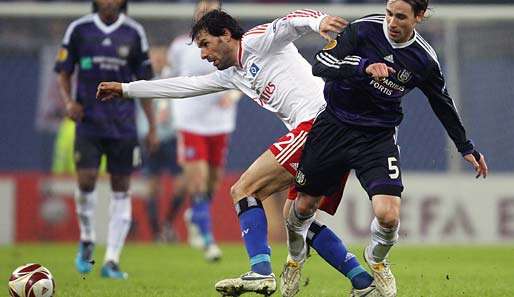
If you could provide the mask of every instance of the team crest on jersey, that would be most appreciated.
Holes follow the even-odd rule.
[[[58,53],[57,55],[57,59],[59,62],[63,62],[67,59],[68,55],[68,50],[65,48],[61,48]]]
[[[252,64],[249,70],[250,74],[254,77],[257,75],[260,69],[255,63],[252,63]]]
[[[402,69],[402,70],[398,72],[397,77],[399,81],[403,83],[407,83],[412,77],[412,74],[408,71],[404,69]]]
[[[121,56],[119,57],[124,58],[128,57],[128,56],[130,52],[130,47],[126,45],[124,45],[117,48],[118,56]]]
[[[306,181],[305,174],[304,176],[303,172],[298,170],[297,173],[296,178],[296,182],[300,185],[302,186],[305,185]]]
[[[323,50],[327,51],[332,49],[336,47],[337,45],[337,40],[335,39],[333,39],[325,45],[323,49]]]

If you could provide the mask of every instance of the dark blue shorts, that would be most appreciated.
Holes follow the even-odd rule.
[[[144,150],[143,159],[143,170],[144,174],[149,175],[157,175],[164,172],[168,172],[173,175],[177,175],[181,173],[181,168],[177,161],[177,142],[176,138],[172,138],[161,142],[157,151],[151,154]]]
[[[101,157],[104,153],[107,158],[107,170],[110,174],[125,175],[130,175],[135,169],[141,165],[141,151],[137,139],[122,139],[100,138],[90,136],[76,135],[74,145],[74,158],[77,169],[98,169]]]

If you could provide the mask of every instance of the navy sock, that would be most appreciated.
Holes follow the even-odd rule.
[[[184,195],[177,195],[174,197],[172,197],[166,217],[167,221],[171,224],[173,224],[173,223],[179,212],[179,211],[185,200],[185,199]]]
[[[152,232],[154,237],[155,236],[159,233],[159,224],[157,200],[156,197],[150,197],[147,201],[146,206],[147,214]]]
[[[355,256],[347,251],[347,249],[342,241],[329,229],[325,226],[321,226],[318,222],[313,222],[309,228],[308,239],[308,244],[315,249],[322,258],[332,266],[348,278],[351,282],[353,287],[357,289],[362,289],[368,287],[373,280],[372,276],[362,267]]]
[[[197,226],[204,241],[204,245],[206,247],[214,242],[212,231],[212,227],[210,209],[210,201],[206,198],[205,194],[197,194],[193,197],[192,206],[192,214],[191,221]]]
[[[250,260],[251,269],[252,271],[266,276],[272,272],[271,265],[271,250],[268,244],[268,229],[266,216],[260,200],[253,197],[247,197],[240,200],[235,206],[239,219],[240,226],[243,238]]]

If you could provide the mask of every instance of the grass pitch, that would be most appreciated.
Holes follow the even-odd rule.
[[[201,252],[182,245],[127,245],[122,258],[122,268],[129,273],[129,281],[104,280],[99,275],[104,249],[98,247],[95,254],[98,263],[91,274],[83,277],[74,270],[73,259],[76,252],[76,245],[66,244],[36,244],[11,247],[0,247],[0,276],[4,281],[4,291],[7,295],[7,281],[13,269],[24,263],[35,262],[42,264],[51,270],[55,278],[57,288],[56,297],[112,297],[116,296],[131,297],[197,297],[220,296],[214,289],[214,283],[218,280],[229,277],[233,277],[248,271],[248,261],[243,245],[223,245],[224,259],[218,263],[205,263]],[[411,247],[398,245],[391,253],[392,269],[396,276],[399,296],[470,297],[514,297],[514,245],[502,246],[485,246]],[[313,255],[306,264],[303,275],[303,286],[297,297],[334,297],[347,296],[350,289],[349,282],[328,265],[317,255]],[[286,246],[274,244],[273,249],[274,273],[279,276],[286,253]],[[361,260],[362,246],[351,249]],[[261,296],[252,294],[246,294],[242,296]],[[280,296],[279,291],[272,296]]]

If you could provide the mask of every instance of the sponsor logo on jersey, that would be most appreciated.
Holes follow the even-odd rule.
[[[267,103],[271,98],[276,89],[276,85],[271,82],[269,82],[264,89],[259,98],[259,102],[260,101],[264,103]]]
[[[68,55],[68,50],[65,48],[61,48],[58,52],[57,57],[57,61],[59,62],[63,62],[67,59]]]
[[[385,55],[384,60],[389,62],[391,63],[394,63],[394,58],[392,54],[386,56]]]
[[[305,175],[304,175],[302,171],[298,170],[297,173],[296,177],[296,181],[298,184],[302,186],[305,185],[306,181]]]
[[[324,47],[323,50],[327,51],[332,49],[336,47],[337,45],[337,40],[335,39],[333,39],[327,43]]]
[[[252,63],[252,64],[249,70],[250,74],[255,78],[258,73],[260,69],[255,63]]]
[[[412,77],[412,74],[408,71],[404,69],[402,69],[402,70],[398,72],[397,77],[399,81],[403,83],[407,83]]]
[[[93,67],[93,62],[91,57],[82,57],[80,60],[80,68],[83,70],[91,70]]]

